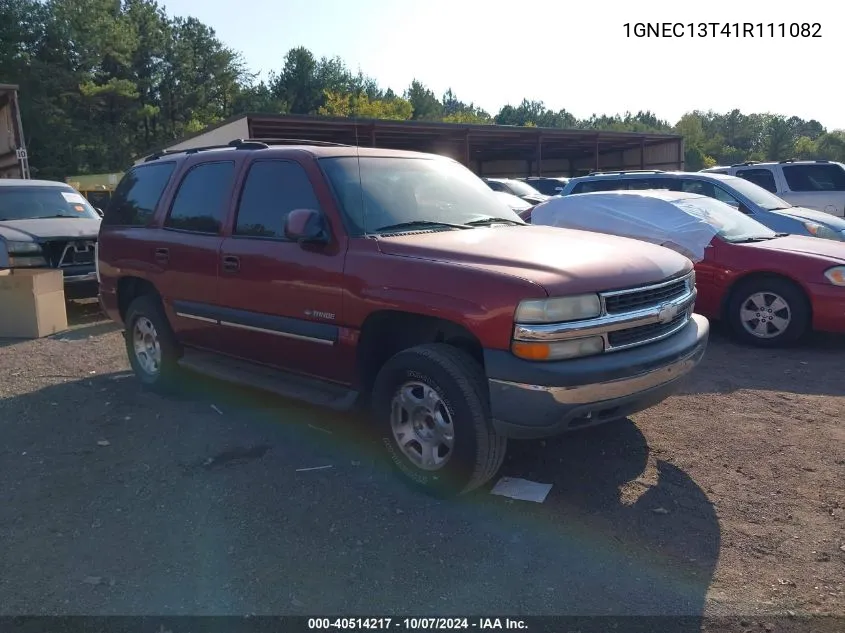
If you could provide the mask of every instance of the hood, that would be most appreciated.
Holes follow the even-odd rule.
[[[535,205],[549,200],[552,197],[544,194],[529,194],[531,195],[519,196],[525,201]]]
[[[541,286],[551,295],[565,295],[619,289],[659,282],[692,270],[692,263],[685,257],[666,248],[627,238],[582,231],[543,226],[507,226],[378,237],[379,250],[385,254],[446,262],[526,279]]]
[[[791,208],[772,211],[772,213],[788,216],[801,220],[805,220],[814,222],[828,226],[833,229],[839,231],[845,231],[845,219],[830,214],[822,211],[801,207],[791,207]]]
[[[98,236],[101,220],[93,218],[70,218],[51,218],[12,220],[0,221],[0,238],[12,241],[33,241],[38,242],[56,238],[92,238]]]
[[[845,263],[845,243],[832,240],[823,239],[807,236],[791,235],[764,241],[745,244],[735,244],[735,246],[747,247],[767,251],[776,251],[803,254],[831,260],[837,263]]]

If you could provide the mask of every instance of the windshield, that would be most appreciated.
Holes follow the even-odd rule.
[[[724,203],[709,197],[697,197],[670,201],[679,209],[704,221],[716,230],[719,237],[729,242],[743,241],[753,239],[769,239],[776,237],[776,233],[760,223],[734,208]]]
[[[525,224],[483,181],[462,165],[446,159],[384,157],[365,156],[328,158],[320,159],[320,163],[328,177],[352,233],[359,235],[394,231],[396,225],[413,223],[453,225],[464,225],[481,219],[492,218]]]
[[[0,186],[0,221],[9,220],[19,220],[60,217],[77,218],[90,218],[99,219],[99,215],[82,195],[75,191],[57,187],[34,187],[22,186],[6,187]]]
[[[729,177],[731,178],[720,181],[747,198],[756,205],[766,210],[788,209],[792,206],[784,200],[776,196],[760,186],[742,178],[736,177]]]
[[[521,181],[514,180],[510,180],[505,183],[512,193],[519,196],[532,196],[543,195],[539,190],[528,184]]]

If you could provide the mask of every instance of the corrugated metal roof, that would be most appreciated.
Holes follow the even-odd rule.
[[[449,154],[461,160],[480,161],[533,159],[539,152],[543,159],[572,159],[657,145],[680,143],[683,136],[672,134],[605,131],[582,129],[570,129],[412,121],[400,121],[275,114],[249,113],[233,117],[181,141],[195,138],[235,121],[246,118],[251,138],[298,138],[365,146]],[[146,153],[151,154],[164,148],[159,148]]]

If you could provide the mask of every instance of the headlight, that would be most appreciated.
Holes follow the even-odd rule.
[[[833,284],[839,286],[845,286],[845,266],[838,266],[829,269],[824,273],[825,277]]]
[[[829,239],[839,241],[843,241],[844,235],[823,225],[812,222],[803,222],[804,226],[812,236],[824,239]]]
[[[512,341],[512,353],[522,359],[537,361],[546,361],[561,360],[589,356],[602,353],[604,349],[603,337],[597,336],[588,337],[563,341],[545,342],[534,342]]]
[[[41,247],[38,243],[32,242],[6,241],[5,243],[7,252],[11,255],[20,254],[25,255],[41,253]]]
[[[39,244],[32,242],[6,241],[0,245],[5,247],[3,257],[6,261],[9,268],[20,268],[43,267],[48,264],[43,256],[41,248]]]
[[[515,314],[515,321],[523,324],[554,323],[598,317],[601,313],[601,303],[597,294],[587,294],[583,295],[537,300],[525,300],[518,305]]]

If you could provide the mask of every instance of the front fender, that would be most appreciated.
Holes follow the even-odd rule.
[[[483,347],[494,349],[509,349],[513,330],[513,316],[519,301],[548,296],[544,288],[528,280],[448,262],[393,256],[376,252],[364,253],[348,253],[346,271],[348,283],[344,312],[350,324],[362,324],[371,313],[383,310],[393,310],[448,320],[462,326],[473,334]]]

